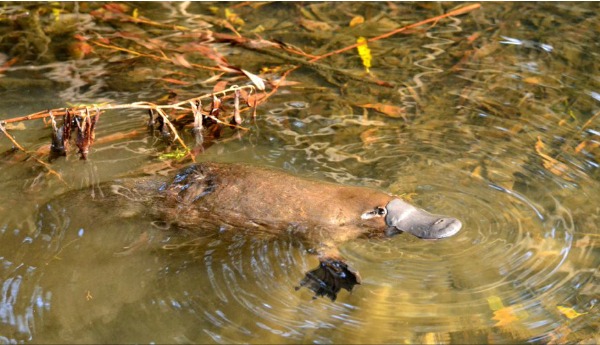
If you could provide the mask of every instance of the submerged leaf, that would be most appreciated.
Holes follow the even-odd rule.
[[[124,4],[110,3],[102,6],[104,9],[110,12],[117,13],[125,13],[129,11],[129,6]]]
[[[358,16],[353,17],[349,24],[349,27],[353,27],[361,24],[364,23],[365,20],[363,16],[358,15]]]
[[[513,322],[518,320],[519,319],[515,316],[514,311],[512,307],[504,307],[494,312],[494,315],[492,319],[497,321],[498,322],[494,325],[497,327],[505,326],[512,323]]]
[[[211,105],[211,109],[209,115],[215,118],[218,118],[220,113],[221,99],[220,99],[215,95],[213,94],[212,104]]]
[[[366,108],[370,108],[375,110],[388,116],[395,118],[405,118],[405,112],[404,108],[397,106],[388,104],[380,103],[375,103],[373,104],[368,104],[358,105],[359,107]]]
[[[600,147],[600,142],[592,140],[593,141],[584,141],[579,144],[575,149],[576,154],[577,153],[581,153],[583,150],[590,151],[596,148]]]
[[[172,62],[177,65],[180,65],[187,68],[192,68],[191,64],[186,60],[183,54],[174,54],[174,55],[171,59]]]
[[[539,135],[538,139],[535,145],[535,149],[538,155],[542,158],[544,167],[553,174],[559,177],[563,178],[568,181],[572,181],[572,179],[567,175],[570,171],[569,167],[565,164],[559,161],[545,153],[545,146]]]
[[[226,89],[228,82],[227,80],[220,80],[214,85],[213,89],[213,93],[221,92],[222,91]]]
[[[189,153],[189,150],[185,149],[180,149],[178,148],[174,151],[169,153],[165,153],[161,154],[158,158],[161,160],[169,160],[173,159],[175,160],[179,160],[186,157],[185,156]]]
[[[191,43],[185,44],[180,47],[181,50],[191,52],[196,52],[213,61],[218,65],[228,65],[226,58],[215,49],[211,46],[203,42],[198,43]]]
[[[369,69],[371,66],[371,61],[372,59],[371,52],[367,45],[367,39],[363,37],[359,37],[357,40],[357,45],[358,43],[357,50],[359,55],[365,68],[367,73],[369,73]]]
[[[161,80],[166,82],[169,83],[180,85],[190,85],[190,83],[185,81],[179,80],[172,78],[160,78]]]
[[[80,60],[82,59],[86,56],[93,52],[93,47],[89,44],[85,42],[81,41],[76,41],[68,45],[68,51],[70,55],[73,59]]]
[[[560,306],[557,306],[558,311],[562,314],[566,316],[567,318],[572,319],[576,318],[583,315],[588,314],[586,313],[580,313],[576,311],[572,308]]]
[[[239,26],[243,26],[245,23],[246,22],[235,13],[231,10],[227,8],[225,10],[225,16],[226,18],[230,23],[239,27]]]
[[[362,142],[365,146],[368,146],[378,141],[379,139],[376,135],[379,129],[375,128],[370,128],[360,134],[360,138]]]
[[[479,165],[472,171],[470,176],[474,178],[482,179],[482,175],[481,174],[482,170],[482,166],[480,165]],[[489,303],[489,298],[488,301]]]
[[[528,77],[523,79],[523,82],[530,84],[536,85],[540,85],[541,83],[541,79],[538,77]]]
[[[318,31],[327,32],[331,31],[335,28],[334,27],[327,23],[318,21],[301,18],[299,20],[299,24],[306,29],[310,31],[316,32]]]

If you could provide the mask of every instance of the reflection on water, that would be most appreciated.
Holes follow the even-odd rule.
[[[382,240],[366,239],[346,243],[340,249],[350,266],[361,273],[362,283],[351,293],[342,290],[336,302],[313,298],[308,289],[294,290],[305,273],[318,264],[308,245],[288,236],[267,240],[246,235],[224,236],[218,231],[202,235],[173,230],[165,220],[150,219],[143,208],[134,206],[115,209],[112,204],[90,207],[86,200],[103,197],[107,187],[100,183],[136,173],[166,173],[170,168],[147,161],[165,146],[144,133],[145,114],[122,112],[103,115],[97,136],[142,129],[131,138],[95,147],[90,162],[58,160],[53,166],[71,183],[67,187],[46,176],[36,164],[15,153],[5,154],[0,161],[0,285],[0,342],[50,342],[113,343],[117,342],[318,343],[489,343],[513,342],[598,343],[599,247],[598,114],[600,110],[596,38],[600,32],[598,16],[591,4],[486,4],[476,14],[439,22],[427,32],[396,37],[374,45],[373,74],[402,85],[392,90],[353,84],[335,86],[328,76],[307,70],[290,75],[303,86],[285,88],[262,107],[251,131],[238,140],[227,138],[208,149],[198,160],[244,161],[283,168],[300,174],[343,183],[375,187],[397,194],[432,212],[451,215],[463,221],[464,229],[452,238],[431,242],[404,235]],[[14,78],[40,78],[57,86],[44,94],[44,107],[59,107],[68,102],[126,101],[161,97],[164,90],[148,83],[132,83],[118,90],[118,77],[107,76],[99,58],[29,69],[22,66],[6,73]],[[306,32],[286,24],[299,15],[298,7],[275,3],[256,10],[238,8],[251,29],[263,24],[264,35],[304,46],[306,38],[336,41],[326,33]],[[377,4],[343,5],[348,13],[380,13],[378,29],[432,17],[442,9],[433,4]],[[204,4],[150,4],[145,13],[177,19],[189,26],[199,23]],[[40,105],[22,97],[27,91],[9,88],[3,91],[7,118],[39,110]],[[48,132],[40,124],[28,123],[27,131],[13,131],[23,145],[36,149],[47,143]],[[349,19],[318,2],[309,9],[321,19],[337,20],[343,34]],[[392,118],[357,105],[387,103],[403,107],[405,117]],[[122,67],[132,79],[136,70],[148,71],[148,61]],[[10,147],[2,138],[2,152]],[[249,60],[260,69],[263,63]],[[82,188],[74,194],[58,195]]]

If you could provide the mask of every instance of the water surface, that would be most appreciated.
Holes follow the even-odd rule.
[[[92,147],[89,161],[79,161],[75,154],[51,164],[68,183],[64,185],[23,154],[8,152],[12,143],[0,138],[0,191],[0,340],[4,342],[55,343],[499,343],[598,343],[599,192],[600,79],[598,38],[600,30],[597,6],[593,3],[484,3],[481,9],[459,17],[442,20],[427,30],[417,30],[371,43],[373,77],[396,85],[390,88],[304,67],[287,77],[296,84],[282,88],[258,109],[257,120],[244,122],[251,130],[240,136],[230,131],[195,159],[244,162],[275,167],[318,179],[377,188],[399,195],[432,212],[449,214],[462,220],[464,229],[452,238],[432,242],[401,235],[385,240],[357,240],[340,248],[349,265],[360,272],[364,282],[351,293],[342,290],[336,301],[313,299],[309,290],[293,291],[305,273],[319,263],[303,242],[284,236],[273,241],[244,235],[224,238],[217,232],[200,235],[180,232],[145,216],[143,209],[85,208],[85,198],[101,196],[103,183],[126,177],[168,174],[178,162],[165,163],[159,157],[167,148],[158,138],[145,134],[146,113],[138,110],[110,111],[102,115],[96,137],[139,130],[141,134]],[[1,83],[2,119],[72,104],[158,100],[174,89],[183,99],[212,91],[214,84],[197,82],[215,75],[145,58],[127,58],[116,51],[100,50],[80,61],[59,50],[52,58],[31,56],[4,71],[4,77],[26,82]],[[448,11],[461,4],[311,3],[277,3],[251,7],[225,4],[150,3],[137,5],[139,14],[158,22],[231,33],[205,16],[222,16],[227,5],[245,21],[239,33],[283,41],[317,55],[352,44],[358,36],[372,37]],[[192,39],[174,35],[172,29],[101,20],[87,14],[100,4],[81,5],[83,33],[132,33],[183,46]],[[231,63],[258,74],[263,67],[276,68],[282,60],[222,43],[218,49]],[[33,152],[49,143],[50,128],[41,121],[28,121],[8,130],[24,146]],[[354,50],[321,62],[368,79]],[[4,8],[3,30],[16,30],[15,16],[27,16],[25,9],[15,4]],[[402,115],[393,117],[360,105],[381,103],[403,108]],[[9,45],[6,37],[1,46],[8,60],[21,51]],[[365,17],[365,23],[351,28],[347,25],[356,14]],[[186,87],[164,81],[168,77],[194,82]],[[330,24],[328,29],[314,30],[306,20]],[[229,83],[247,83],[239,77]],[[41,19],[51,17],[47,8]]]

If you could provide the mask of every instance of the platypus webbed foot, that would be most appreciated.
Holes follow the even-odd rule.
[[[337,297],[337,293],[343,288],[350,292],[356,284],[360,284],[360,277],[358,273],[352,271],[348,268],[347,264],[341,261],[332,259],[323,259],[317,268],[306,273],[296,290],[302,287],[306,287],[315,292],[314,298],[322,296],[328,297],[334,302]]]

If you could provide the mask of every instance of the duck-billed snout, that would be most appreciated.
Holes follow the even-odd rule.
[[[462,223],[458,219],[450,217],[432,214],[407,203],[400,199],[394,199],[386,205],[386,211],[385,221],[388,226],[395,228],[396,232],[406,232],[423,239],[438,239],[452,236],[459,232],[462,227]]]

